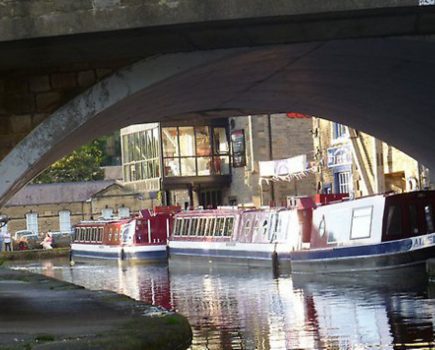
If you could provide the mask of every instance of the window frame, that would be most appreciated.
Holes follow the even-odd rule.
[[[373,216],[374,206],[370,205],[371,206],[367,206],[355,208],[352,209],[352,216],[349,237],[350,240],[354,240],[370,238],[371,237],[373,220]],[[360,210],[364,210],[366,209],[370,209],[370,215],[369,230],[368,235],[353,237],[354,222],[355,216],[356,211]],[[357,216],[358,217],[356,218],[361,217],[363,216]]]

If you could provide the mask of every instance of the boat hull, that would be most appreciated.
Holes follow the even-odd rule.
[[[180,257],[201,258],[211,260],[222,261],[231,263],[236,262],[242,262],[251,266],[271,266],[274,260],[280,261],[290,261],[290,254],[287,247],[283,244],[259,243],[220,242],[204,242],[182,241],[169,241],[169,254],[171,258],[176,257]]]
[[[435,234],[431,234],[412,238],[370,245],[311,250],[294,252],[291,255],[291,269],[293,274],[306,274],[335,273],[389,270],[420,265],[424,270],[426,260],[435,256]]]
[[[166,245],[149,245],[127,246],[113,246],[105,245],[79,244],[73,243],[71,246],[71,250],[72,258],[80,257],[81,258],[104,259],[127,260],[136,260],[159,261],[167,259],[167,249]]]

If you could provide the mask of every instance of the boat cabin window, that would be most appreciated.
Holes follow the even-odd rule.
[[[206,236],[211,236],[213,231],[215,218],[207,218],[207,221],[205,233]]]
[[[199,219],[198,230],[198,236],[204,236],[205,232],[205,230],[206,218],[201,218]]]
[[[173,234],[174,236],[178,236],[180,231],[180,227],[181,219],[177,218],[174,223]]]
[[[90,241],[91,232],[91,228],[86,228],[86,234],[85,241]]]
[[[220,217],[216,219],[218,220],[217,221],[215,231],[215,236],[223,236],[224,234],[224,229],[225,219],[224,217]]]
[[[92,229],[92,234],[91,241],[94,242],[96,241],[97,237],[96,238],[97,234],[97,229],[98,228],[94,227]]]
[[[318,227],[319,234],[322,238],[323,237],[326,231],[325,217],[323,215],[321,222],[319,224],[319,229]]]
[[[419,233],[418,218],[418,210],[416,204],[410,204],[409,207],[409,227],[410,231],[413,235],[417,235]]]
[[[251,226],[251,220],[249,219],[248,218],[245,222],[244,229],[244,233],[246,236],[249,235]]]
[[[216,218],[215,220],[215,224],[213,232],[214,237],[215,236],[220,236],[219,227],[221,219],[222,218]]]
[[[253,232],[254,235],[257,235],[259,228],[259,220],[257,217],[254,221]]]
[[[191,220],[189,217],[188,219],[184,219],[184,226],[182,235],[187,236],[189,235],[190,226],[191,222]]]
[[[197,235],[198,219],[199,218],[192,218],[191,228],[190,233],[190,235],[195,236]]]
[[[180,221],[178,229],[178,235],[181,235],[179,236],[183,235],[183,232],[185,224],[185,219],[181,218]]]
[[[231,236],[232,234],[234,223],[234,217],[227,217],[225,221],[224,229],[223,234],[225,236]]]
[[[402,211],[400,206],[395,204],[391,204],[389,207],[388,211],[387,222],[387,228],[386,232],[387,236],[393,236],[402,235]]]
[[[429,205],[425,205],[424,210],[426,225],[427,229],[427,233],[433,233],[434,231],[434,222],[433,209],[431,204],[427,204]]]
[[[369,206],[371,207],[355,208],[353,209],[352,216],[351,229],[350,238],[353,239],[369,238],[371,234],[371,227],[373,210],[373,206]]]
[[[98,228],[98,233],[97,242],[102,242],[103,234],[103,228],[101,227]]]
[[[268,229],[268,220],[266,219],[264,219],[262,224],[261,233],[265,236],[267,235]]]

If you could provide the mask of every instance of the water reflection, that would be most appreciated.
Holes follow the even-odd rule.
[[[191,349],[257,349],[261,350],[284,349],[363,349],[372,348],[383,349],[432,348],[434,344],[435,301],[427,295],[425,276],[412,275],[394,279],[382,278],[376,281],[369,277],[366,281],[356,279],[340,280],[322,277],[316,280],[304,279],[299,277],[283,276],[274,279],[270,270],[234,268],[205,264],[184,264],[179,262],[168,265],[125,265],[96,261],[89,264],[78,264],[70,268],[66,261],[52,261],[39,264],[28,264],[21,267],[69,281],[93,289],[109,289],[149,303],[176,310],[186,316],[192,326],[194,337]],[[408,282],[401,285],[400,281]]]

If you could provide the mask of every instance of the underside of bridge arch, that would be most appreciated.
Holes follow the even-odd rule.
[[[431,42],[408,39],[361,39],[276,46],[171,54],[153,57],[137,63],[114,74],[60,108],[34,130],[4,158],[0,165],[0,205],[35,176],[57,159],[90,140],[130,124],[168,120],[201,118],[282,112],[299,112],[340,122],[369,133],[395,146],[419,160],[429,167],[435,169],[435,155],[432,144],[435,131],[435,47]]]

